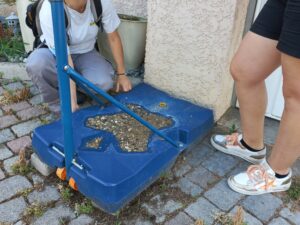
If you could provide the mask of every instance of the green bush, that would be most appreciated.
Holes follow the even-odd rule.
[[[9,61],[15,62],[20,61],[26,56],[26,54],[23,41],[21,36],[18,36],[14,37],[9,37],[1,38],[0,41],[0,57],[4,57],[5,58]]]

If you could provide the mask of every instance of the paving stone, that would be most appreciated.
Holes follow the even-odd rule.
[[[231,170],[237,165],[239,161],[235,158],[229,155],[227,155],[221,152],[216,152],[209,158],[202,163],[202,166],[206,168],[210,171],[220,176],[224,176],[226,174]]]
[[[287,221],[280,217],[274,219],[267,225],[289,225],[291,224],[287,222]]]
[[[37,117],[46,113],[44,110],[38,107],[30,107],[32,108],[28,108],[21,111],[17,112],[17,116],[22,120],[26,120],[31,119],[35,117]]]
[[[71,225],[89,225],[93,223],[94,223],[94,219],[87,215],[80,215],[79,217],[73,220],[68,224]]]
[[[203,191],[203,189],[199,186],[193,183],[186,178],[184,177],[177,182],[175,186],[179,188],[180,188],[181,191],[187,194],[192,196],[193,197],[200,195]]]
[[[193,224],[193,220],[183,212],[180,212],[179,214],[172,219],[166,223],[164,224],[167,225],[189,225]]]
[[[6,179],[0,182],[0,202],[2,202],[9,199],[14,196],[21,191],[32,187],[31,183],[25,177],[17,175]]]
[[[233,176],[238,174],[244,171],[246,171],[251,164],[248,162],[244,160],[241,160],[241,161],[236,168],[231,171],[228,175],[229,176]]]
[[[23,81],[27,87],[29,87],[33,86],[33,82],[30,80],[26,80],[24,81]]]
[[[20,82],[13,82],[15,83],[11,83],[4,86],[5,89],[7,90],[14,91],[19,90],[24,88],[24,85]]]
[[[205,193],[204,196],[213,203],[219,208],[224,211],[227,211],[235,205],[243,196],[243,195],[240,194],[231,190],[228,186],[227,183],[227,181],[223,180],[222,180],[212,188]]]
[[[258,219],[248,213],[244,211],[243,216],[244,214],[244,222],[249,225],[263,225]],[[237,206],[233,208],[230,213],[232,215],[236,215],[238,208],[238,206]]]
[[[300,176],[300,159],[298,159],[295,164],[294,164],[292,169],[293,171],[293,176]]]
[[[42,121],[46,121],[44,122],[47,123],[45,122],[50,123],[58,119],[57,118],[54,114],[50,113],[52,114],[43,115],[40,117]]]
[[[7,112],[11,110],[16,112],[27,108],[31,107],[29,103],[25,101],[23,101],[21,102],[9,105],[3,107],[3,110]]]
[[[13,175],[14,174],[12,168],[13,165],[18,161],[19,157],[17,156],[10,158],[5,160],[3,163],[4,168],[5,170],[9,175]]]
[[[4,146],[0,146],[0,160],[3,160],[8,158],[12,156],[14,154],[10,151],[9,150],[9,149]]]
[[[30,160],[33,167],[42,174],[42,175],[47,177],[48,176],[54,172],[55,170],[55,169],[50,167],[39,159],[39,158],[35,153],[31,155],[31,160]]]
[[[0,181],[4,179],[5,178],[5,174],[4,173],[1,169],[0,167]]]
[[[152,225],[154,224],[149,221],[144,221],[146,220],[142,219],[139,218],[134,220],[128,221],[123,222],[126,224],[124,225]]]
[[[162,202],[160,194],[151,199],[149,203],[145,203],[141,206],[146,209],[149,214],[155,216],[156,218],[156,223],[161,223],[165,221],[167,213],[168,214],[170,214],[183,207],[181,203],[180,202],[176,202],[173,200],[163,201]]]
[[[11,131],[9,130],[11,129],[3,129],[5,130],[1,130],[0,133],[0,144],[5,143],[5,142],[13,140],[15,137]]]
[[[36,174],[33,174],[31,178],[32,178],[33,184],[34,186],[44,183],[44,179],[40,176]]]
[[[31,94],[34,95],[40,94],[40,93],[39,89],[35,86],[31,86],[30,89]]]
[[[200,164],[215,152],[215,150],[211,147],[205,144],[200,144],[200,145],[194,148],[189,151],[188,152],[186,156],[186,160],[188,164],[189,164],[193,167],[200,165]]]
[[[230,128],[234,123],[237,128],[238,131],[241,132],[240,126],[241,128],[240,121],[240,115],[239,110],[235,108],[231,108],[218,122],[218,126],[219,125],[229,128]],[[265,139],[265,143],[270,145],[273,144],[274,144],[276,137],[278,133],[279,123],[279,121],[273,119],[267,118],[265,120],[264,135]]]
[[[267,222],[274,214],[278,208],[280,208],[283,203],[280,199],[271,194],[264,194],[266,195],[256,196],[250,196],[245,199],[242,203],[242,205],[245,209],[251,213],[259,219],[264,222]]]
[[[41,125],[42,125],[40,120],[36,119],[33,120],[25,122],[19,124],[14,126],[11,128],[15,134],[19,137],[29,134],[31,132],[37,127]]]
[[[280,211],[280,216],[281,216],[286,219],[295,224],[300,224],[300,211],[297,211],[293,212],[289,210],[291,209],[287,208],[285,208]]]
[[[221,126],[228,128],[228,130],[233,126],[231,125],[235,125],[235,127],[239,130],[241,126],[240,123],[240,114],[238,109],[234,108],[230,108],[220,119],[217,123],[220,127]]]
[[[174,173],[176,177],[181,177],[191,170],[192,168],[190,165],[186,164],[182,164],[179,166],[174,168]]]
[[[14,153],[18,154],[21,149],[24,149],[31,146],[31,138],[28,136],[23,136],[23,137],[16,139],[7,143],[7,145]]]
[[[22,221],[18,221],[18,222],[13,225],[26,225],[26,223]]]
[[[18,123],[18,119],[13,115],[8,115],[0,117],[0,129],[6,128],[17,123]]]
[[[21,219],[23,213],[27,206],[27,205],[23,197],[19,197],[21,198],[14,199],[4,203],[0,204],[0,224],[3,223],[13,223]],[[1,193],[1,189],[0,191]],[[1,199],[1,195],[0,197]]]
[[[3,112],[0,108],[0,116],[3,116]]]
[[[210,225],[213,224],[214,220],[214,216],[218,213],[220,213],[219,209],[212,204],[204,198],[200,197],[196,202],[189,205],[185,210],[186,213],[190,216],[196,220],[200,219],[204,220],[204,221],[206,225]]]
[[[35,96],[30,99],[30,103],[33,105],[38,105],[42,103],[43,103],[42,95],[37,95]]]
[[[194,171],[188,173],[185,177],[196,184],[200,185],[201,187],[205,189],[213,183],[217,181],[218,179],[216,176],[206,169],[201,166],[198,166],[198,167],[194,169]]]
[[[68,207],[64,205],[60,205],[56,207],[51,209],[50,209],[43,214],[43,216],[42,216],[35,221],[34,221],[33,225],[40,225],[44,224],[51,225],[60,225],[61,223],[61,219],[67,219],[71,220],[75,218],[75,215],[73,211]]]
[[[28,200],[30,204],[35,203],[33,202],[39,203],[43,205],[45,205],[52,202],[57,201],[60,197],[60,195],[56,188],[48,186],[44,188],[44,190],[40,192],[36,191],[36,190],[29,194],[28,196]]]

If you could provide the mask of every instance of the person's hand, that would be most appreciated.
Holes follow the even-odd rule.
[[[78,106],[77,101],[72,101],[71,105],[72,111],[73,112],[77,111],[79,108],[79,104]]]
[[[118,92],[122,91],[127,92],[131,90],[132,89],[132,85],[129,79],[126,75],[121,75],[117,77],[116,88],[116,90],[114,91]]]

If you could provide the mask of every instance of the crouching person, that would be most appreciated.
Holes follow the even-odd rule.
[[[67,30],[68,44],[67,48],[69,65],[90,81],[95,84],[103,90],[107,91],[113,87],[113,76],[117,74],[116,83],[116,91],[129,91],[132,87],[130,82],[125,73],[122,43],[117,30],[120,20],[110,0],[100,0],[102,5],[101,26],[96,22],[93,7],[95,7],[94,0],[64,0],[67,25]],[[49,0],[43,0],[40,9],[37,13],[37,21],[39,21],[41,35],[40,36],[41,45],[31,53],[27,61],[26,69],[29,76],[41,92],[44,102],[48,104],[50,110],[54,112],[60,112],[58,85],[53,28],[52,20],[51,7]],[[98,31],[102,26],[108,37],[109,42],[117,67],[116,74],[109,62],[108,62],[96,51],[95,47]],[[78,109],[75,83],[71,80],[71,95],[72,111]]]

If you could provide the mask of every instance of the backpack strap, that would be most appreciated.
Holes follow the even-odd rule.
[[[36,25],[38,34],[38,38],[40,38],[42,34],[42,30],[41,28],[39,14],[43,4],[45,0],[39,0],[39,2],[36,9]],[[69,22],[70,21],[70,17],[69,12],[64,4],[65,21],[66,30],[67,34],[67,43],[70,44],[70,38],[68,34],[68,30],[70,29],[71,25]]]
[[[36,15],[35,15],[36,17],[35,22],[36,20],[36,25],[38,36],[39,38],[42,34],[42,30],[41,28],[39,14],[41,9],[44,2],[44,0],[39,0],[36,10]]]
[[[91,10],[93,14],[95,21],[95,22],[99,28],[101,32],[103,32],[102,15],[103,11],[102,4],[101,0],[91,0]]]

